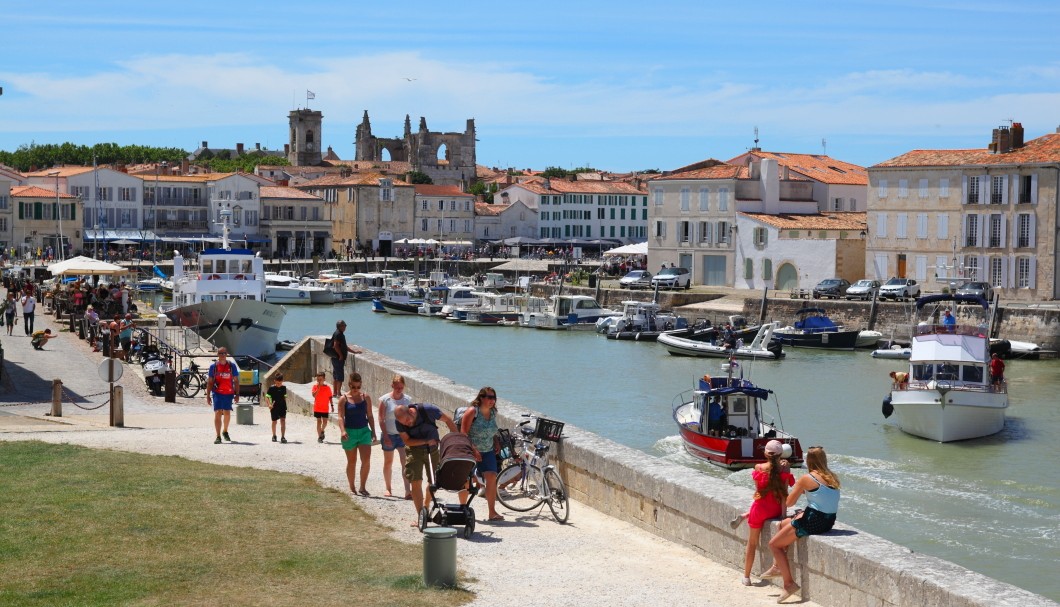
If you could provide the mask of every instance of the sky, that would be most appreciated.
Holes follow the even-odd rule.
[[[608,171],[669,170],[708,158],[731,159],[757,144],[767,151],[822,154],[868,167],[913,149],[985,148],[995,127],[1021,121],[1028,139],[1055,132],[1060,124],[1060,4],[1052,0],[757,1],[750,4],[706,1],[456,2],[219,1],[143,2],[6,2],[0,48],[0,149],[12,151],[22,144],[109,142],[194,149],[204,140],[215,148],[255,145],[280,150],[287,141],[287,112],[307,106],[323,113],[322,143],[346,160],[354,157],[354,130],[367,109],[375,136],[400,136],[407,113],[415,129],[422,115],[433,132],[463,131],[468,117],[476,120],[478,164],[502,168],[591,167]]]

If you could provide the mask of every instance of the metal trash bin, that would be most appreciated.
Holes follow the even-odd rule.
[[[456,585],[456,579],[457,529],[449,527],[435,527],[423,529],[423,577],[425,585],[429,587],[452,587]]]
[[[590,274],[588,277],[588,287],[590,288],[594,288],[597,286],[597,282],[598,278],[596,274]]]
[[[254,425],[253,416],[253,406],[249,404],[236,404],[236,421],[238,425]]]

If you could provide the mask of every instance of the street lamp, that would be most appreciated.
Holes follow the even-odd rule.
[[[156,179],[154,191],[153,232],[153,246],[152,259],[153,263],[157,263],[157,246],[158,240],[157,227],[158,223],[157,221],[159,210],[159,180],[160,168],[168,168],[168,162],[163,160],[156,165]]]
[[[59,183],[60,171],[55,171],[47,174],[55,177],[56,183],[55,192],[56,190],[55,214],[58,228],[58,242],[57,246],[58,252],[58,257],[61,262],[64,258],[63,251],[63,243],[64,241],[62,233],[61,220],[61,213]]]

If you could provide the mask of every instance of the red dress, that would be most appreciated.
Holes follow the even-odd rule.
[[[764,495],[757,497],[752,504],[747,518],[748,526],[757,529],[761,528],[766,520],[780,517],[784,509],[784,500],[773,494]],[[769,472],[760,470],[756,467],[752,472],[752,477],[755,482],[757,491],[756,496],[763,492],[769,480]],[[785,472],[780,475],[790,488],[795,482],[794,476],[789,472]]]

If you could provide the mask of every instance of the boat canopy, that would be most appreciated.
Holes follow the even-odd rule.
[[[829,331],[838,330],[838,328],[832,320],[826,316],[807,316],[793,323],[796,329],[815,331]]]
[[[206,249],[199,255],[246,255],[253,256],[255,255],[254,251],[247,249],[236,249],[234,248],[230,250],[222,249]]]
[[[956,363],[975,363],[982,364],[988,357],[988,342],[984,337],[956,334],[940,333],[921,335],[913,342],[910,359],[912,363],[927,361],[942,361]]]
[[[942,294],[935,294],[918,298],[916,302],[916,306],[918,310],[929,304],[942,301],[951,301],[959,303],[965,303],[978,304],[985,310],[989,309],[989,304],[983,297],[976,295]]]
[[[769,390],[757,387],[747,381],[739,379],[715,378],[708,380],[700,378],[699,383],[700,390],[708,392],[712,395],[718,395],[723,396],[736,393],[742,393],[755,398],[766,399],[771,391]]]

